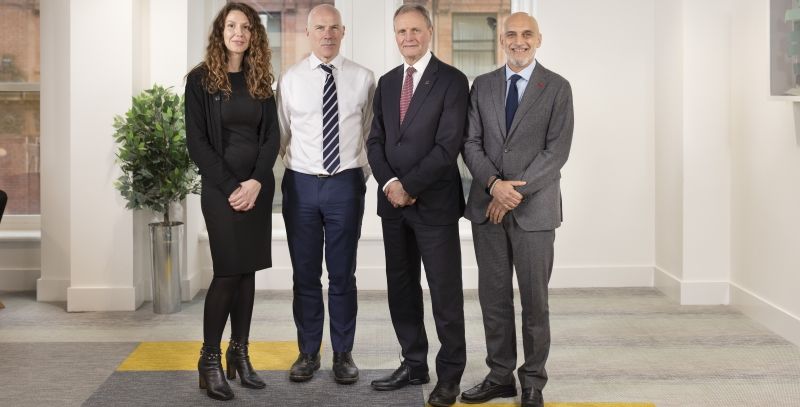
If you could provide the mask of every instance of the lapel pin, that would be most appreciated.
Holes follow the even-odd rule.
[[[544,83],[542,82],[538,82],[537,85],[537,87],[541,89],[544,88]]]
[[[424,83],[424,85],[430,85],[431,82],[428,80],[427,79]]]

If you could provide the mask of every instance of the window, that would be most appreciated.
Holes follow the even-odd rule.
[[[260,12],[261,20],[266,29],[272,52],[272,64],[274,73],[277,81],[283,69],[282,58],[282,33],[281,12]]]
[[[12,215],[38,215],[40,211],[39,180],[40,176],[39,149],[39,93],[40,71],[39,48],[39,0],[0,0],[0,188],[8,193],[9,199],[5,213]]]
[[[292,65],[304,58],[311,52],[305,32],[309,12],[314,7],[320,4],[329,4],[334,5],[334,0],[246,0],[245,2],[251,6],[260,14],[262,23],[266,28],[272,52],[272,65],[276,80]],[[276,188],[272,206],[274,213],[280,213],[282,205],[282,194],[280,186],[285,169],[279,156],[273,169],[276,181]]]
[[[498,48],[498,37],[497,28],[511,14],[511,0],[487,0],[483,1],[461,0],[404,0],[404,4],[418,4],[427,8],[431,14],[434,30],[431,49],[438,58],[458,68],[472,80],[477,76],[495,69],[504,63],[504,55]]]
[[[496,29],[497,23],[497,14],[465,14],[461,13],[452,15],[452,63],[463,71],[471,82],[476,77],[484,73],[494,70],[499,64],[497,60],[497,48],[498,38]]]

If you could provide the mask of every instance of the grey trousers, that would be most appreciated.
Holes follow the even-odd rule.
[[[517,361],[513,279],[513,273],[516,269],[522,308],[522,330],[524,361],[517,371],[521,387],[525,389],[543,389],[547,381],[545,365],[549,354],[550,342],[548,287],[553,265],[554,230],[528,232],[521,228],[509,212],[500,224],[472,224],[473,238],[479,273],[479,299],[482,311],[487,350],[486,362],[490,370],[487,379],[500,384],[514,384],[514,371]]]

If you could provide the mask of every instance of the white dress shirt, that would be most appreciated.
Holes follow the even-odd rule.
[[[424,56],[417,61],[412,65],[404,62],[403,67],[403,81],[405,81],[406,73],[409,67],[413,66],[416,69],[412,77],[413,79],[413,87],[412,92],[415,91],[431,59],[432,55],[431,51],[429,49]],[[385,192],[389,184],[394,181],[398,180],[397,176],[390,179],[383,185],[382,190]],[[413,92],[412,97],[413,99]]]
[[[280,155],[286,168],[297,172],[316,175],[328,174],[323,163],[323,122],[322,109],[324,85],[327,73],[318,66],[323,62],[312,53],[308,57],[289,68],[280,80],[277,93],[278,111],[281,135]],[[330,63],[333,67],[333,75],[336,86],[339,122],[339,140],[340,166],[338,172],[355,168],[363,168],[366,178],[370,174],[365,147],[365,142],[370,130],[372,118],[372,101],[375,88],[374,75],[370,70],[338,54]]]
[[[417,61],[412,65],[410,65],[404,62],[403,79],[405,81],[405,75],[409,67],[413,66],[415,68],[415,72],[413,75],[413,91],[415,91],[420,81],[422,76],[430,61],[432,56],[431,50],[428,50],[424,56]]]

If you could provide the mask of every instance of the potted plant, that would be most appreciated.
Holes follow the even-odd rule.
[[[149,224],[152,262],[153,304],[155,313],[170,313],[180,311],[181,305],[180,283],[181,255],[185,241],[185,227],[183,222],[170,220],[170,206],[182,200],[190,193],[197,192],[199,185],[196,167],[189,157],[186,142],[183,98],[173,93],[170,89],[155,85],[132,98],[132,108],[124,115],[114,117],[114,138],[118,146],[117,159],[123,173],[113,184],[127,201],[126,207],[130,209],[148,209],[163,215],[163,221]]]

